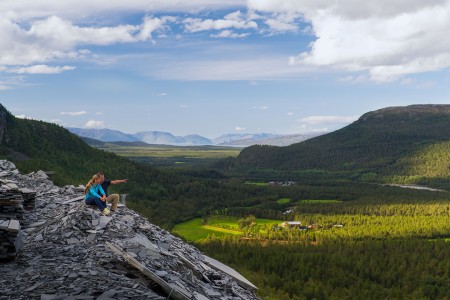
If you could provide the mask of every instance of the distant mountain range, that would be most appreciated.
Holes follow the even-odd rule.
[[[285,135],[264,133],[252,134],[224,134],[212,140],[195,134],[183,136],[176,136],[168,132],[156,131],[144,131],[133,134],[127,134],[116,130],[106,129],[92,129],[74,128],[66,128],[71,132],[81,137],[89,138],[105,142],[144,142],[148,144],[170,145],[181,146],[214,145],[240,147],[245,147],[258,144],[264,145],[285,146],[300,142],[323,134],[324,133],[312,133]]]
[[[104,129],[91,129],[71,128],[66,128],[71,132],[79,136],[98,140],[106,142],[113,142],[118,141],[131,142],[142,141],[141,139],[137,138],[132,135],[126,134],[116,130]]]

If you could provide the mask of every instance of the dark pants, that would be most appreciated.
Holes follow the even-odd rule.
[[[88,205],[97,205],[102,212],[106,207],[106,203],[100,200],[99,198],[95,197],[87,197],[89,198],[85,198],[85,203]]]

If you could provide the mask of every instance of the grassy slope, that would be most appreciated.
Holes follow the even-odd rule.
[[[194,241],[196,242],[206,238],[209,236],[213,236],[219,237],[227,235],[231,235],[238,236],[243,235],[243,231],[239,231],[238,218],[222,216],[223,217],[214,217],[208,220],[208,225],[202,224],[202,219],[198,218],[178,224],[174,228],[172,232],[180,236],[189,241]],[[261,225],[268,225],[279,224],[283,222],[283,221],[278,220],[260,219],[256,219],[256,224]]]

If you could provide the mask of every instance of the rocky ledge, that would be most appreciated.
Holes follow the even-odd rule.
[[[102,216],[98,210],[83,205],[82,187],[67,186],[61,187],[54,186],[43,171],[22,176],[13,164],[7,161],[0,161],[0,181],[4,195],[14,195],[14,210],[10,206],[6,213],[0,214],[0,240],[2,231],[6,240],[13,235],[16,252],[9,262],[0,263],[0,299],[196,299],[258,299],[254,293],[256,287],[234,270],[203,254],[199,250],[151,223],[135,212],[123,206],[115,213],[110,216]],[[17,197],[17,191],[21,191],[23,204]]]

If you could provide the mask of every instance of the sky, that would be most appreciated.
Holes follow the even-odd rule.
[[[450,104],[450,40],[447,35],[450,24],[450,0],[378,0],[362,5],[356,0],[207,0],[189,1],[167,0],[32,0],[1,0],[0,5],[0,103],[17,117],[52,122],[64,127],[93,128],[107,128],[128,133],[144,131],[165,131],[177,135],[197,134],[209,138],[232,133],[256,133],[295,134],[332,131],[347,125],[367,112],[391,106],[403,106],[415,104]]]

